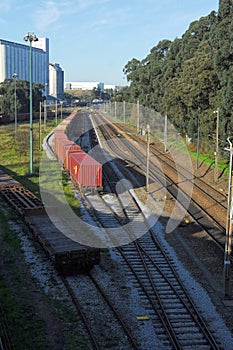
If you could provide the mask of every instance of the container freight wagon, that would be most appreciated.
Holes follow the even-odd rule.
[[[59,160],[64,166],[64,168],[68,169],[68,156],[69,152],[78,151],[82,150],[81,149],[81,147],[72,141],[70,141],[66,139],[58,139],[57,142],[56,152]]]
[[[59,161],[69,173],[76,185],[81,188],[95,188],[102,189],[102,165],[95,160],[82,150],[80,146],[70,139],[76,139],[80,131],[80,119],[76,112],[74,112],[61,123],[54,131],[54,150],[56,154]]]
[[[102,186],[102,165],[94,159],[84,152],[74,152],[69,154],[69,171],[71,176],[78,186],[84,187],[101,188]]]
[[[54,150],[57,155],[58,150],[59,142],[61,142],[61,140],[63,140],[69,142],[69,140],[65,134],[63,133],[54,133]]]

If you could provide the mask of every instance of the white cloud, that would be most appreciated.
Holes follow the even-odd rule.
[[[48,0],[50,1],[44,1],[41,7],[36,11],[35,12],[33,16],[35,21],[36,27],[37,29],[42,31],[46,30],[47,27],[56,22],[60,19],[61,15],[61,12],[56,2],[54,1]]]
[[[49,26],[53,24],[57,24],[62,18],[64,16],[77,14],[82,12],[93,6],[98,6],[107,3],[111,0],[68,0],[62,1],[44,0],[34,12],[33,17],[37,30],[42,31],[46,31]],[[35,6],[37,6],[36,4],[35,2]]]
[[[123,27],[127,25],[128,26],[133,20],[133,14],[132,9],[128,7],[124,7],[124,8],[120,9],[122,8],[117,9],[117,8],[111,10],[107,10],[103,11],[103,10],[99,11],[96,15],[97,20],[93,22],[91,27],[95,29],[95,30],[99,27],[107,26],[110,28]]]
[[[74,3],[77,4],[77,8],[81,9],[80,10],[88,8],[92,6],[96,6],[107,3],[111,0],[79,0]]]

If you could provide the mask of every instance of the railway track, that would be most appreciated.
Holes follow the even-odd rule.
[[[108,238],[113,246],[121,245],[122,240],[129,238],[133,242],[122,247],[117,247],[128,269],[128,273],[130,277],[135,279],[138,289],[142,292],[149,311],[150,317],[153,321],[153,325],[160,340],[167,348],[178,349],[188,348],[194,345],[200,349],[220,349],[219,345],[215,340],[202,317],[195,307],[193,303],[181,282],[175,268],[172,264],[163,248],[156,240],[154,231],[150,230],[140,209],[136,204],[133,198],[129,202],[129,193],[126,194],[127,198],[124,199],[122,193],[120,200],[114,194],[114,185],[121,180],[116,174],[112,180],[113,168],[109,170],[109,175],[104,175],[108,180],[111,196],[107,195],[101,196],[97,195],[88,197],[89,206],[93,208],[96,216],[103,227],[105,227]],[[125,223],[134,222],[138,223],[130,228],[125,229],[125,235],[122,239],[122,226]],[[141,234],[142,225],[146,226],[147,234],[141,238],[136,240]],[[116,235],[116,227],[120,227],[119,234]],[[125,202],[127,206],[121,206]],[[138,226],[140,232],[136,232]]]
[[[109,219],[110,215],[111,207],[108,200],[103,196],[88,196],[89,205],[95,208],[95,214],[105,229],[114,247],[122,242],[122,235],[116,236],[116,232],[112,233],[112,228],[120,227],[120,231],[125,230],[125,237],[128,237],[133,242],[122,247],[117,248],[125,264],[128,276],[132,280],[145,302],[149,317],[152,322],[157,335],[162,344],[167,348],[172,349],[187,349],[192,346],[201,349],[220,349],[219,345],[212,335],[199,311],[198,312],[182,283],[176,271],[176,265],[169,259],[169,254],[156,239],[156,233],[152,230],[148,229],[147,223],[140,209],[133,198],[129,201],[129,195],[127,192],[127,207],[122,208],[122,204],[123,196],[118,203],[115,197],[112,213],[111,220]],[[136,224],[131,225],[131,229],[122,227],[122,222],[135,222],[136,219]],[[139,239],[136,240],[141,234],[142,225],[146,225],[144,229],[149,232]],[[112,177],[110,177],[110,183],[112,183]],[[114,171],[109,170],[110,174]],[[124,213],[125,219],[121,214]],[[113,203],[113,197],[110,202]]]
[[[122,317],[115,305],[102,287],[92,274],[88,274],[87,276],[79,276],[77,279],[75,276],[63,278],[63,282],[73,301],[78,313],[81,317],[86,328],[93,346],[92,348],[97,350],[104,349],[109,347],[117,349],[121,347],[125,349],[133,349],[138,350],[140,349]],[[86,290],[88,285],[89,293],[93,293],[93,298],[86,300],[85,295],[83,295],[82,290]],[[93,317],[92,308],[95,307],[95,314],[97,313],[97,309],[99,309],[98,314],[98,320]],[[90,306],[91,303],[95,304]],[[83,288],[81,287],[83,283]]]
[[[63,283],[67,290],[76,308],[82,319],[90,338],[93,348],[97,350],[109,347],[119,349],[119,346],[125,349],[131,349],[140,350],[130,329],[129,325],[127,325],[114,303],[110,298],[105,290],[101,286],[99,282],[95,279],[94,275],[89,272],[86,277],[76,276],[66,276],[68,277],[61,276]],[[98,312],[99,316],[98,322],[93,321],[92,313],[90,307],[85,307],[85,295],[80,298],[80,281],[83,277],[85,286],[83,289],[86,290],[86,285],[91,283],[88,290],[93,292],[93,300],[98,300],[98,303],[101,303],[102,307]],[[52,133],[46,138],[46,143],[51,157],[54,157],[52,142]],[[90,142],[90,138],[84,129],[85,140],[79,140],[86,147],[89,147],[85,144]],[[110,339],[109,334],[113,335],[115,333],[122,334],[122,337],[117,336],[115,340]],[[111,314],[110,325],[107,325],[105,315]],[[77,288],[77,284],[79,284],[79,288]],[[105,311],[108,307],[109,311]],[[87,302],[91,304],[91,301]]]
[[[77,279],[75,276],[63,278],[63,282],[72,298],[77,310],[80,314],[88,332],[94,349],[104,349],[110,347],[116,350],[120,348],[125,349],[132,349],[139,350],[140,348],[136,342],[133,334],[121,314],[118,310],[115,304],[107,293],[96,279],[93,273],[90,273],[86,276],[79,276]],[[85,291],[88,287],[90,296],[90,293],[94,296],[86,300],[85,295]],[[98,312],[98,321],[93,315],[92,308],[95,307],[95,316]]]
[[[199,178],[194,179],[191,172],[179,165],[179,170],[183,174],[179,174],[180,178],[178,183],[178,178],[176,166],[171,158],[163,153],[153,146],[152,151],[157,160],[159,159],[159,164],[163,163],[163,169],[157,166],[158,162],[153,163],[153,156],[150,165],[150,181],[159,183],[163,187],[165,186],[170,198],[174,198],[182,205],[187,202],[186,194],[179,185],[180,182],[186,183],[193,187],[192,197],[187,212],[212,238],[223,250],[225,243],[225,224],[227,212],[227,197]],[[125,137],[121,133],[121,139],[122,143],[117,142],[119,133],[119,129],[113,125],[105,122],[103,126],[99,121],[100,126],[99,128],[106,140],[111,140],[107,144],[111,151],[120,158],[125,159],[132,168],[136,168],[141,175],[145,174],[146,168],[145,162],[141,161],[146,158],[142,155],[141,150],[137,150],[137,144],[141,144],[145,145],[145,140],[138,136],[130,135],[130,137],[137,142],[134,145],[123,138]],[[131,177],[131,181],[138,187],[142,186],[139,182],[135,183],[135,175]],[[180,198],[177,199],[178,192]],[[129,171],[128,176],[130,177]]]
[[[122,237],[115,238],[111,233],[113,228],[119,228],[122,232],[122,226],[132,222],[141,222],[145,227],[148,233],[137,241],[134,240],[141,234],[141,225],[139,232],[135,232],[135,225],[132,225],[132,230],[127,229],[124,233],[124,237],[135,241],[118,249],[120,253],[129,277],[135,285],[145,303],[149,318],[153,324],[154,329],[162,345],[170,349],[189,349],[195,346],[199,349],[219,349],[221,348],[213,333],[209,330],[203,317],[195,307],[192,301],[189,297],[177,273],[176,265],[169,256],[169,252],[160,243],[156,232],[152,230],[148,230],[146,220],[131,194],[127,192],[126,199],[123,193],[120,199],[114,195],[114,188],[119,181],[119,177],[115,174],[114,168],[110,168],[110,175],[106,175],[109,183],[108,195],[95,195],[88,198],[90,205],[95,208],[96,215],[108,234],[108,237],[113,245],[117,246],[122,239]],[[95,349],[102,349],[105,345],[95,336],[98,332],[98,328],[93,328],[93,320],[88,320],[75,292],[75,284],[78,280],[70,278],[64,281],[77,308],[81,314],[90,336]],[[130,341],[131,335],[130,327],[118,311],[114,304],[108,299],[105,291],[98,287],[96,281],[91,279],[91,283],[98,289],[103,299],[103,303],[108,306],[128,339],[133,349],[141,349],[137,344],[135,340],[135,334]]]
[[[3,350],[12,350],[16,349],[15,346],[15,344],[13,344],[11,335],[9,329],[8,321],[5,315],[4,309],[2,305],[0,305],[0,349]]]
[[[193,194],[193,198],[199,198],[199,202],[204,202],[200,198],[200,193],[204,197],[205,207],[216,210],[217,205],[218,206],[217,210],[221,210],[218,216],[218,221],[222,227],[226,226],[222,219],[222,215],[225,218],[227,207],[227,197],[226,195],[207,183],[197,176],[195,178],[193,175],[189,170],[190,169],[184,168],[181,164],[179,165],[180,169],[178,169],[184,173],[182,174],[184,178],[193,180],[194,189]],[[152,144],[151,149],[152,154],[156,156],[159,160],[175,174],[177,172],[176,165],[173,159],[167,154],[163,152],[153,145]],[[136,141],[145,144],[145,140],[138,136],[132,134],[132,138]],[[173,177],[172,179],[173,183],[175,180]],[[201,208],[203,209],[204,204]],[[206,213],[208,212],[206,208]]]

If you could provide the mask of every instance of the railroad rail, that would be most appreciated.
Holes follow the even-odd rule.
[[[0,193],[8,202],[29,228],[31,232],[43,248],[57,269],[64,272],[69,270],[74,271],[78,269],[83,269],[88,268],[94,264],[99,262],[100,256],[99,250],[94,248],[92,249],[78,243],[70,239],[58,230],[51,221],[41,200],[17,181],[0,171]]]
[[[9,330],[8,320],[7,319],[5,315],[4,309],[2,305],[0,305],[0,350],[14,350],[15,348],[15,344],[13,344]]]
[[[127,208],[123,209],[120,202],[115,198],[114,207],[111,218],[110,217],[111,205],[110,207],[106,196],[88,196],[89,203],[95,210],[95,215],[109,234],[109,238],[116,247],[119,243],[119,239],[111,234],[111,228],[122,227],[122,221],[127,222],[131,222],[140,220],[146,227],[147,234],[136,241],[136,237],[140,235],[140,232],[136,232],[137,224],[132,231],[127,229],[126,235],[130,236],[134,242],[118,249],[123,259],[131,272],[131,277],[137,281],[137,288],[142,292],[147,303],[148,312],[161,342],[169,348],[175,349],[179,349],[194,345],[198,348],[220,349],[219,345],[212,335],[199,311],[195,307],[176,272],[175,264],[170,259],[167,252],[165,252],[161,244],[157,241],[155,232],[149,230],[140,208],[136,203],[134,197],[129,204],[127,193]],[[110,183],[112,183],[111,178],[108,174]],[[138,227],[141,231],[142,224]],[[125,218],[121,217],[124,212]],[[111,175],[113,171],[109,170]]]
[[[89,285],[89,291],[92,291],[93,295],[93,302],[98,299],[98,305],[100,304],[101,309],[99,312],[98,322],[93,322],[93,317],[88,307],[85,307],[85,296],[81,296],[80,289],[78,293],[75,291],[76,285],[82,283],[82,278],[80,275],[78,279],[75,276],[63,277],[63,282],[71,297],[78,312],[81,316],[84,324],[89,334],[94,349],[103,349],[108,347],[108,342],[113,342],[109,338],[109,334],[112,334],[114,338],[114,333],[118,333],[117,339],[121,333],[122,334],[121,339],[117,341],[118,347],[120,341],[125,349],[132,349],[139,350],[140,348],[136,342],[134,337],[125,321],[112,300],[110,298],[106,291],[102,288],[100,284],[95,278],[93,273],[90,273],[83,277],[84,279],[85,287]],[[105,324],[106,327],[103,327],[104,317],[102,314],[107,314],[111,315],[111,324]],[[92,302],[90,299],[88,303]]]
[[[104,340],[99,338],[109,339],[109,334],[106,333],[102,338],[97,329],[99,326],[99,322],[93,325],[93,322],[91,322],[88,310],[85,310],[83,303],[86,300],[81,300],[80,295],[77,295],[76,288],[76,284],[80,282],[81,277],[79,276],[78,281],[76,276],[61,276],[63,282],[78,312],[81,316],[84,324],[89,335],[94,349],[98,350],[107,347],[106,343],[108,343],[108,341],[104,343]],[[92,284],[90,288],[97,293],[99,293],[103,299],[105,305],[104,309],[109,308],[113,318],[116,319],[115,329],[120,326],[122,332],[123,330],[123,335],[122,340],[126,336],[128,339],[129,344],[131,344],[130,350],[131,349],[139,350],[140,349],[134,339],[128,327],[121,316],[116,307],[107,294],[97,281],[92,273],[90,271],[85,278],[85,284],[89,283],[86,278],[89,278]],[[52,134],[48,136],[46,141],[51,157],[54,157],[52,142]],[[90,137],[85,131],[85,123],[83,126],[83,133],[84,135],[89,144]],[[81,143],[85,144],[84,140],[80,140]],[[104,332],[102,328],[101,333]],[[109,328],[108,330],[105,332],[109,332]],[[110,321],[113,322],[113,319]]]
[[[166,250],[160,242],[155,231],[148,229],[146,220],[134,196],[128,193],[127,194],[127,208],[123,206],[115,194],[115,185],[120,179],[115,173],[112,179],[114,168],[109,167],[108,173],[104,174],[109,187],[108,191],[112,200],[114,200],[114,210],[106,195],[98,195],[86,196],[91,206],[95,209],[95,213],[99,220],[106,229],[112,242],[117,246],[119,242],[111,233],[112,227],[121,227],[127,223],[138,220],[144,224],[148,233],[135,242],[135,239],[141,233],[126,229],[126,236],[129,236],[134,242],[119,249],[121,255],[130,277],[136,284],[138,290],[143,293],[143,297],[145,300],[149,317],[153,323],[156,333],[162,344],[169,348],[175,349],[188,348],[195,346],[199,349],[220,349],[220,346],[213,336],[206,324],[203,317],[195,307],[184,287],[176,271],[176,266]],[[93,338],[93,343],[96,349],[101,347]],[[73,294],[73,300],[78,299]],[[80,310],[81,308],[77,301],[77,306]],[[132,201],[128,201],[129,194]]]
[[[211,237],[222,249],[224,249],[225,241],[226,196],[196,176],[194,180],[192,173],[183,168],[182,181],[192,184],[194,189],[189,208],[188,208],[187,212]],[[105,125],[101,125],[99,129],[105,139],[107,140],[111,139],[112,141],[107,143],[110,150],[120,158],[125,160],[132,168],[137,168],[138,173],[143,177],[145,173],[145,164],[141,161],[143,158],[140,150],[137,149],[137,145],[127,142],[127,154],[124,145],[125,136],[128,140],[126,133],[120,133],[118,126],[106,123],[107,129]],[[153,145],[152,151],[155,156],[160,158],[161,162],[165,163],[163,173],[161,170],[151,159],[150,168],[150,181],[154,181],[160,183],[162,188],[164,185],[164,178],[166,181],[166,189],[172,198],[176,198],[179,202],[182,207],[182,198],[185,199],[186,195],[184,191],[178,186],[177,179],[177,170],[174,163],[170,158],[169,155],[164,154]],[[138,143],[145,145],[145,141],[141,137],[130,134],[130,137]],[[139,182],[135,183],[135,176],[131,176],[131,181],[138,187],[142,186]],[[121,136],[122,143],[117,143],[116,135]],[[179,190],[181,200],[177,198],[177,194]],[[180,165],[180,170],[182,170],[182,166]],[[128,172],[128,176],[130,177],[130,172]]]
[[[117,209],[114,187],[120,179],[115,178],[116,174],[112,179],[114,169],[109,170],[109,182],[112,184],[108,186],[113,186],[110,191],[105,191],[111,194],[105,194],[102,198],[102,202],[109,202],[105,205],[97,202],[101,200],[93,196],[87,200],[91,200],[90,205],[96,209],[95,211],[98,219],[106,229],[110,241],[117,246],[118,240],[111,233],[111,229],[131,221],[135,220],[135,217],[130,219],[130,215],[127,212],[126,208]],[[152,231],[148,230],[149,232],[148,234],[136,241],[138,243],[132,243],[120,249],[122,256],[123,260],[128,266],[132,274],[132,267],[129,267],[127,260],[123,256],[125,250],[129,249],[128,256],[129,254],[129,259],[136,259],[135,255],[141,256],[138,263],[138,269],[140,270],[143,264],[145,266],[145,270],[148,270],[146,275],[144,270],[141,277],[136,277],[135,270],[133,273],[135,279],[145,281],[145,280],[150,281],[150,287],[145,286],[149,290],[153,290],[152,296],[147,296],[147,300],[152,300],[154,295],[160,294],[160,292],[157,293],[152,287],[159,285],[159,281],[153,281],[153,276],[155,273],[155,266],[150,266],[155,261],[160,260],[157,255],[153,256],[153,251],[157,251],[151,241],[155,240],[152,238],[149,239],[147,244],[143,241],[144,237],[148,237],[149,234],[151,237],[156,237],[156,233]],[[198,319],[200,323],[197,322],[196,326],[192,325],[191,328],[195,329],[194,334],[197,329],[202,329],[202,336],[196,334],[199,339],[197,341],[198,347],[203,348],[208,347],[216,349],[220,348],[220,346],[209,331],[207,326],[203,318],[199,319],[199,315],[193,316],[197,311],[194,306],[187,294],[187,299],[184,298],[184,305],[183,302],[184,293],[179,291],[178,293],[179,295],[179,301],[176,302],[178,306],[180,302],[183,306],[183,307],[190,310],[190,318],[195,321]],[[115,128],[111,126],[103,126],[98,128],[104,139],[109,140],[109,138],[112,138],[112,142],[108,142],[108,147],[110,143],[112,147],[109,147],[109,152],[114,155],[113,158],[117,158],[118,154],[122,160],[122,154],[126,154],[125,150],[120,149],[124,147],[119,143],[121,142],[117,143],[116,132]],[[177,333],[175,338],[173,332],[178,330],[174,328],[179,328],[183,322],[182,320],[179,326],[175,326],[169,325],[166,333],[168,337],[168,343],[174,339],[177,344],[173,344],[174,348],[182,348],[181,345],[184,340],[181,334]],[[133,152],[132,149],[136,152],[133,146],[132,148],[128,149],[128,153],[133,155],[133,157],[130,155],[132,162],[135,158],[141,160],[138,152],[136,156]],[[192,337],[190,335],[190,331],[189,327],[191,323],[186,328],[187,332],[186,337],[188,342],[183,346],[190,346],[191,343],[188,345],[188,343]],[[114,209],[111,217],[109,210],[111,210],[111,203],[114,202]],[[127,232],[127,235],[132,237],[138,235],[134,232]],[[171,304],[166,307],[169,313],[173,306],[172,301]],[[162,267],[170,265],[168,262],[163,262]],[[129,246],[139,244],[139,247],[128,248]],[[136,209],[130,211],[138,214],[138,208]],[[143,167],[140,163],[137,168],[138,170]],[[143,290],[144,294],[144,287],[140,285],[139,289]],[[160,302],[156,301],[157,310]],[[160,338],[164,339],[164,332]],[[177,270],[173,265],[172,270]],[[173,280],[174,277],[169,277],[167,278]],[[165,298],[163,294],[162,298],[163,302]],[[167,318],[163,314],[162,319]],[[109,164],[115,162],[112,160]],[[142,257],[145,262],[142,263]],[[117,166],[116,164],[115,167],[119,166],[119,161]],[[118,131],[118,139],[119,137],[119,129]],[[146,245],[146,249],[145,249],[143,245]],[[174,313],[178,313],[177,309]],[[125,215],[125,218],[122,213],[122,211]],[[170,333],[169,329],[173,331]],[[106,220],[108,223],[106,226]],[[157,241],[155,245],[158,245]],[[139,253],[135,253],[136,250]],[[175,320],[175,315],[173,315],[173,316]],[[127,207],[130,205],[128,203]],[[137,267],[134,269],[137,270]],[[163,306],[160,308],[163,309]],[[135,184],[137,188],[136,182]],[[170,283],[166,281],[168,284]],[[200,342],[198,345],[198,341]],[[142,172],[143,175],[143,169]]]

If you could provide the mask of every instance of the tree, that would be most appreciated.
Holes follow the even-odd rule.
[[[5,81],[0,84],[0,109],[2,114],[10,115],[14,114],[15,102],[15,94],[14,90],[15,86],[15,83],[13,79],[5,79]],[[18,113],[29,113],[30,95],[30,87],[29,82],[22,80],[16,80],[16,104]],[[33,88],[32,92],[33,98],[33,110],[39,110],[39,104],[42,99],[42,91],[44,87],[42,84],[33,84]]]
[[[220,121],[220,128],[223,138],[225,139],[232,133],[233,125],[232,118],[233,120],[233,77],[232,75],[233,69],[233,5],[232,0],[220,0],[218,15],[212,26],[210,36],[210,42],[212,47],[214,66],[216,72],[218,76],[220,88],[221,98],[219,107],[221,116]]]
[[[214,10],[208,15],[192,22],[187,30],[180,39],[176,38],[173,42],[165,39],[152,48],[147,56],[140,61],[134,58],[126,64],[123,70],[130,85],[121,91],[121,99],[135,104],[138,99],[142,105],[152,108],[161,113],[169,115],[170,119],[183,135],[188,133],[190,137],[195,138],[197,130],[197,115],[199,116],[202,140],[207,140],[210,133],[214,132],[216,128],[213,111],[220,108],[220,120],[219,137],[226,140],[227,136],[232,135],[233,125],[233,0],[220,0],[218,14]]]

